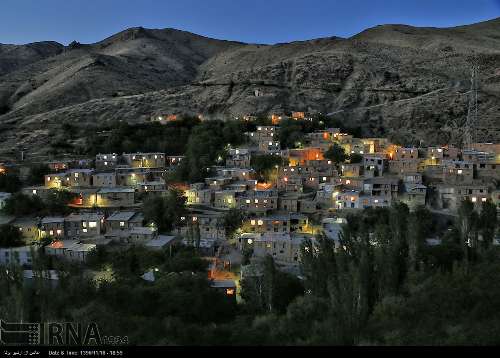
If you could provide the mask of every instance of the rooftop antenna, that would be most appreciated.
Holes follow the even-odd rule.
[[[478,63],[477,58],[474,58],[472,65],[471,72],[471,88],[469,92],[469,99],[467,119],[465,125],[464,132],[463,145],[463,149],[472,150],[476,137],[476,129],[478,114],[478,79],[479,67]]]

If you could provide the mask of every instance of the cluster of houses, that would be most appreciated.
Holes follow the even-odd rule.
[[[205,178],[205,182],[192,184],[186,191],[189,206],[204,208],[204,214],[195,214],[190,220],[203,220],[201,234],[204,239],[214,240],[223,239],[224,232],[216,229],[221,223],[215,219],[218,212],[233,208],[244,211],[248,218],[240,230],[239,245],[241,250],[251,247],[255,259],[270,254],[278,264],[296,266],[300,260],[299,253],[301,244],[305,239],[314,240],[315,234],[322,232],[336,241],[346,213],[367,208],[389,207],[396,202],[403,202],[412,210],[419,206],[428,205],[436,211],[452,215],[463,199],[470,199],[479,210],[483,202],[491,200],[500,208],[500,192],[497,187],[500,176],[500,144],[478,144],[466,151],[450,146],[420,148],[395,145],[385,138],[356,138],[335,127],[307,134],[306,139],[299,149],[282,150],[279,141],[279,126],[256,126],[256,131],[247,134],[251,144],[244,147],[229,149],[225,166],[215,167],[216,177]],[[283,165],[276,165],[276,171],[268,183],[257,182],[251,163],[252,155],[266,155],[281,156]],[[344,163],[335,163],[324,154],[335,144],[343,148],[344,152],[356,160],[347,159]],[[310,224],[310,219],[314,219],[315,224]]]
[[[113,154],[98,154],[94,160],[75,160],[53,161],[46,163],[52,172],[44,176],[44,185],[23,188],[21,193],[46,199],[52,190],[62,190],[72,193],[74,199],[68,204],[73,212],[67,216],[20,217],[0,216],[0,225],[12,225],[21,232],[26,244],[24,247],[0,249],[0,264],[7,264],[17,262],[22,265],[29,265],[32,259],[33,244],[38,245],[47,237],[53,242],[45,247],[45,253],[81,262],[85,261],[89,253],[100,245],[108,245],[112,243],[127,244],[143,244],[153,249],[163,248],[174,243],[174,237],[159,234],[154,225],[145,225],[142,209],[142,201],[150,195],[162,195],[168,191],[164,178],[183,160],[182,156],[167,156],[163,153],[125,153],[121,155]],[[12,194],[0,193],[0,210]]]
[[[309,133],[299,149],[282,150],[279,138],[279,124],[281,117],[273,116],[271,125],[258,125],[255,131],[247,133],[248,145],[227,149],[225,164],[221,161],[211,169],[213,174],[202,182],[175,186],[184,190],[188,211],[179,219],[182,224],[169,233],[158,233],[155,226],[144,222],[142,207],[144,198],[153,195],[163,195],[169,191],[168,175],[183,161],[183,156],[169,156],[164,153],[148,153],[98,154],[92,161],[50,162],[52,173],[45,176],[43,186],[22,188],[25,194],[43,197],[52,189],[63,189],[75,194],[75,199],[69,204],[75,212],[65,217],[9,218],[6,222],[18,228],[29,243],[48,237],[55,239],[46,249],[47,253],[84,261],[87,254],[97,246],[115,242],[123,244],[139,243],[160,249],[178,240],[188,245],[196,245],[208,256],[215,255],[219,244],[227,240],[224,222],[226,213],[233,208],[245,213],[245,221],[237,232],[238,249],[244,252],[251,250],[255,260],[271,254],[279,265],[296,268],[300,260],[300,248],[304,240],[313,240],[319,232],[336,241],[346,213],[367,208],[387,207],[396,202],[406,203],[411,210],[421,205],[428,205],[439,211],[454,212],[464,198],[468,198],[479,208],[484,201],[491,200],[500,208],[500,192],[497,185],[500,180],[500,144],[477,144],[465,151],[451,146],[421,148],[397,146],[384,138],[357,138],[334,127]],[[252,164],[252,156],[268,155],[281,158],[281,165],[276,165],[267,182],[260,182]],[[352,158],[337,164],[324,155],[336,143]],[[0,263],[5,263],[6,257],[23,257],[16,248],[9,255],[0,253]],[[293,112],[292,117],[297,120],[308,120],[303,112]],[[0,193],[0,209],[10,194]],[[177,119],[168,116],[157,121]]]

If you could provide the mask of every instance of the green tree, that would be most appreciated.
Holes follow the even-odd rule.
[[[22,183],[17,174],[9,172],[5,173],[0,173],[0,191],[11,193],[14,193],[20,190],[22,186]]]
[[[71,210],[68,205],[71,201],[75,199],[76,194],[70,192],[65,190],[59,189],[51,189],[48,194],[44,201],[45,207],[45,215],[52,215],[56,214],[60,215],[64,215],[68,214]]]
[[[5,206],[3,210],[6,214],[16,216],[27,216],[35,214],[42,212],[45,206],[41,199],[37,196],[32,196],[26,195],[22,193],[16,193],[6,200]]]
[[[280,122],[279,138],[282,149],[292,148],[296,148],[298,143],[304,143],[304,131],[302,125],[298,122],[294,120],[287,119]]]
[[[21,233],[16,227],[9,225],[2,225],[0,228],[0,247],[12,247],[21,246],[23,243],[23,238]]]
[[[464,251],[464,256],[467,263],[471,262],[474,258],[474,254],[473,250],[477,247],[477,228],[478,218],[477,214],[474,210],[474,204],[469,200],[463,200],[460,205],[458,212],[458,217],[456,223],[459,234],[460,239],[460,243]]]
[[[347,155],[345,152],[344,148],[339,145],[335,143],[324,153],[324,157],[328,159],[332,160],[333,163],[337,165],[342,163],[347,159]]]
[[[256,155],[252,156],[251,163],[252,168],[254,169],[257,174],[260,181],[265,182],[269,181],[272,175],[276,175],[277,170],[277,166],[283,166],[283,160],[281,157],[273,155]]]
[[[431,211],[422,206],[415,209],[416,210],[410,214],[408,225],[408,249],[409,271],[418,271],[422,269],[421,265],[423,261],[423,254],[425,250],[426,240],[432,233],[433,224]]]
[[[479,224],[480,230],[482,237],[482,244],[485,249],[489,248],[491,245],[495,236],[498,221],[497,214],[497,209],[495,205],[489,200],[482,204],[481,212],[479,218]]]
[[[363,160],[363,155],[356,153],[351,153],[349,157],[350,163],[356,164],[357,163],[361,163]]]
[[[224,214],[223,222],[225,233],[227,238],[232,238],[236,232],[241,226],[245,217],[244,212],[238,209],[231,209]]]
[[[30,168],[28,177],[25,182],[29,185],[34,185],[43,184],[45,175],[49,174],[51,172],[49,167],[47,165],[41,164],[39,165],[35,165]]]
[[[186,198],[180,190],[170,189],[165,197],[154,197],[147,199],[144,203],[143,209],[145,218],[146,221],[154,223],[160,232],[169,232],[177,225],[181,224],[181,217],[185,215],[185,208]]]

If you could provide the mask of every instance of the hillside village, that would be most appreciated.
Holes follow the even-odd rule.
[[[425,205],[440,221],[444,232],[453,221],[463,200],[470,201],[478,213],[486,203],[493,203],[500,213],[500,143],[477,143],[467,150],[451,146],[421,147],[404,147],[390,142],[388,138],[358,138],[337,128],[328,128],[307,133],[304,142],[296,143],[295,148],[282,149],[279,132],[282,116],[272,115],[266,125],[257,124],[254,131],[245,133],[247,140],[242,146],[225,146],[224,153],[208,169],[203,181],[191,183],[174,181],[172,176],[183,162],[185,156],[166,153],[101,153],[92,158],[46,161],[47,172],[43,176],[43,185],[23,186],[14,192],[0,192],[1,224],[4,232],[20,231],[23,240],[10,247],[6,243],[0,249],[0,265],[18,264],[28,271],[32,269],[33,256],[41,249],[48,255],[84,265],[89,256],[97,250],[120,250],[136,245],[152,250],[167,250],[179,245],[192,246],[210,261],[208,276],[214,288],[222,288],[227,295],[234,296],[239,288],[238,282],[269,254],[281,270],[300,277],[301,248],[305,242],[313,242],[320,236],[330,239],[337,247],[342,244],[340,233],[350,214],[372,208],[388,208],[397,203],[404,203],[412,211]],[[16,214],[16,201],[36,198],[44,203],[56,192],[67,194],[63,210],[45,211],[45,216]],[[173,196],[180,200],[170,228],[152,219],[146,206],[160,198]],[[0,162],[0,176],[27,175],[29,164],[22,162]],[[311,121],[316,120],[302,112],[293,112],[287,121]],[[427,238],[428,245],[439,245],[441,232]],[[253,167],[256,160],[265,163],[265,169]],[[146,271],[144,279],[154,280],[154,273]],[[498,231],[492,244],[500,244]],[[179,120],[171,116],[163,124]]]

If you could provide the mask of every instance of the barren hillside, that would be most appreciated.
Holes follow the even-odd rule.
[[[39,151],[63,123],[83,124],[122,120],[136,122],[146,120],[154,113],[189,113],[221,118],[250,113],[264,114],[294,110],[307,110],[331,113],[343,120],[362,125],[367,134],[378,135],[407,136],[431,143],[444,143],[460,135],[456,128],[465,119],[472,54],[479,59],[481,66],[480,118],[481,138],[485,140],[500,140],[498,115],[500,110],[500,18],[483,23],[447,29],[418,28],[402,25],[385,25],[366,30],[348,40],[336,37],[273,45],[246,44],[216,40],[173,29],[155,30],[135,28],[124,31],[98,43],[86,45],[75,43],[67,47],[51,42],[20,46],[0,45],[0,58],[0,152],[14,152],[22,147]],[[257,88],[263,95],[254,96]]]

